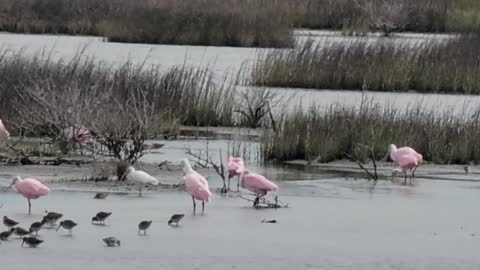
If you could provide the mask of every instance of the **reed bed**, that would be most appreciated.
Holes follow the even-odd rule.
[[[257,62],[252,70],[252,84],[262,86],[327,89],[366,90],[379,91],[414,91],[426,93],[449,93],[480,94],[480,37],[473,35],[467,35],[457,38],[450,38],[442,41],[436,40],[424,40],[416,44],[406,41],[393,40],[380,38],[374,41],[360,38],[350,42],[324,44],[308,41],[292,50],[274,50],[259,56]]]
[[[457,115],[447,112],[440,114],[434,111],[426,111],[419,105],[401,111],[388,106],[383,107],[371,101],[363,103],[359,108],[347,108],[340,106],[332,106],[326,109],[321,109],[313,107],[307,111],[300,108],[294,113],[285,115],[280,122],[276,131],[266,131],[261,143],[262,154],[264,159],[282,161],[298,159],[311,160],[318,159],[319,162],[328,162],[346,158],[347,154],[361,161],[365,161],[373,151],[375,159],[380,160],[386,155],[389,144],[395,144],[399,146],[411,146],[423,154],[425,160],[439,164],[457,164],[480,163],[480,142],[477,138],[480,134],[480,111],[474,112],[466,112]]]
[[[238,124],[234,114],[235,107],[234,88],[232,84],[219,84],[214,81],[212,72],[207,68],[195,69],[182,66],[171,68],[164,73],[157,67],[136,66],[128,62],[119,67],[108,66],[96,62],[91,58],[80,55],[68,61],[64,60],[53,60],[45,55],[32,58],[19,53],[12,55],[4,52],[0,58],[0,115],[10,126],[19,125],[24,121],[22,114],[18,107],[28,108],[30,102],[37,104],[38,99],[43,98],[48,102],[47,97],[54,101],[58,102],[58,107],[67,106],[69,101],[71,106],[88,106],[96,100],[110,100],[119,104],[104,104],[114,107],[124,106],[133,93],[141,92],[147,102],[154,106],[158,112],[174,120],[179,124],[198,126],[233,126]],[[25,98],[27,89],[32,94],[30,98]],[[70,110],[66,107],[63,111],[76,111],[74,107]],[[111,98],[103,96],[111,94]],[[53,110],[52,117],[57,113]]]
[[[122,0],[1,0],[0,4],[2,11],[0,18],[0,31],[31,33],[44,33],[105,36],[111,41],[120,42],[178,44],[228,46],[261,47],[288,47],[293,45],[292,26],[286,15],[287,10],[283,1],[261,0],[140,0],[136,1]]]

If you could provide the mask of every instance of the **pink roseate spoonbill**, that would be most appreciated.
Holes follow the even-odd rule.
[[[237,191],[239,191],[240,183],[240,175],[241,173],[245,168],[243,159],[239,157],[230,157],[228,163],[228,190],[230,190],[230,179],[234,176],[238,176],[237,189]]]
[[[240,179],[240,186],[251,191],[255,193],[256,197],[254,202],[253,207],[258,207],[260,199],[264,196],[269,192],[278,190],[278,186],[274,183],[263,176],[245,169],[241,174]]]
[[[50,189],[39,181],[35,179],[31,178],[22,179],[20,176],[16,176],[10,185],[9,188],[13,186],[15,187],[16,191],[26,198],[27,198],[28,202],[28,209],[29,207],[28,213],[31,214],[31,199],[36,199],[49,193]]]
[[[158,180],[152,176],[145,172],[140,170],[136,170],[134,167],[130,166],[131,167],[128,167],[125,173],[125,178],[126,176],[127,181],[132,182],[138,185],[139,187],[139,197],[142,197],[142,187],[146,185],[158,185]]]
[[[194,170],[192,168],[190,164],[187,159],[182,159],[183,167],[183,171],[185,175],[184,178],[186,187],[186,191],[192,196],[193,206],[193,212],[195,215],[196,209],[196,204],[195,200],[199,200],[202,201],[202,213],[204,213],[204,206],[205,202],[209,202],[212,196],[212,194],[209,188],[208,182],[204,177]]]
[[[65,141],[72,143],[77,143],[83,146],[87,145],[85,144],[90,144],[95,142],[90,130],[88,128],[82,127],[68,127],[70,128],[65,128],[63,132]]]
[[[392,144],[389,147],[389,151],[388,151],[393,162],[398,163],[399,163],[399,158],[404,155],[410,155],[414,156],[417,160],[417,167],[415,167],[412,171],[412,175],[414,178],[414,174],[418,166],[423,163],[423,156],[410,147],[405,147],[397,148],[396,145]]]
[[[406,154],[398,157],[398,161],[399,165],[403,172],[404,172],[405,176],[404,184],[408,183],[407,182],[407,178],[408,174],[409,171],[409,179],[411,185],[414,177],[414,171],[417,167],[419,164],[419,160],[417,156],[413,154]]]
[[[10,138],[10,133],[8,131],[5,127],[1,119],[0,120],[0,142],[8,140],[9,136]]]

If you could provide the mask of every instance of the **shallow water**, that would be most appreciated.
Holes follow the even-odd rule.
[[[313,181],[280,182],[279,197],[290,204],[290,208],[274,210],[255,210],[249,207],[249,202],[236,198],[226,198],[215,195],[212,202],[206,205],[206,215],[191,216],[191,199],[184,192],[162,193],[149,193],[144,199],[131,195],[111,195],[105,200],[92,200],[93,193],[52,192],[49,196],[33,201],[33,216],[26,216],[26,201],[15,193],[0,193],[4,206],[0,210],[0,214],[19,220],[25,226],[40,218],[43,210],[59,211],[79,223],[72,237],[65,237],[64,231],[42,230],[39,236],[46,241],[38,249],[20,248],[20,240],[14,239],[0,244],[1,263],[11,269],[23,269],[34,264],[36,269],[137,269],[368,269],[478,269],[480,262],[477,252],[480,239],[480,218],[472,208],[479,203],[478,183],[437,182],[420,179],[414,188],[383,182],[374,187],[369,183],[360,181],[352,182],[339,179],[321,179]],[[106,227],[90,225],[90,218],[98,211],[113,211]],[[147,237],[137,235],[136,225],[143,219],[153,219],[153,224]],[[171,228],[166,223],[172,213],[186,213],[180,228]],[[104,248],[101,238],[115,236],[123,242],[120,248]],[[277,224],[260,224],[261,219],[277,219]]]

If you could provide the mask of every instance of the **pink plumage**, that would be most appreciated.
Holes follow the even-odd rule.
[[[232,176],[240,175],[242,171],[243,171],[245,167],[243,159],[239,157],[230,157],[228,163],[228,167],[229,177],[234,177]]]
[[[262,175],[245,170],[240,180],[241,182],[241,187],[249,190],[253,192],[258,195],[266,194],[268,192],[274,191],[278,190],[278,186],[268,179]]]
[[[186,187],[186,191],[192,196],[193,206],[193,211],[195,214],[196,206],[195,200],[199,200],[202,201],[202,212],[204,212],[204,203],[210,201],[212,194],[209,188],[208,182],[204,177],[194,170],[192,168],[189,163],[187,159],[182,160],[184,166],[183,170],[185,174],[184,178]]]
[[[421,164],[423,161],[423,156],[410,147],[405,147],[397,148],[396,145],[392,144],[389,147],[390,156],[393,162],[398,162],[400,157],[406,155],[413,155],[417,160],[418,164]]]
[[[32,199],[36,199],[42,196],[44,196],[48,194],[50,190],[48,187],[36,179],[30,178],[23,179],[18,176],[15,178],[10,186],[14,185],[17,192],[26,198],[27,198],[29,206],[29,215],[31,212],[31,205],[30,200]]]
[[[10,134],[4,125],[1,119],[0,120],[0,141],[4,141],[8,139],[10,135]]]
[[[397,160],[398,160],[399,165],[404,171],[407,170],[411,170],[418,166],[419,162],[417,156],[416,156],[413,154],[404,154],[406,155],[399,156]]]
[[[89,129],[84,127],[70,127],[64,129],[64,137],[65,141],[73,143],[78,143],[82,145],[84,145],[95,142],[95,141]]]

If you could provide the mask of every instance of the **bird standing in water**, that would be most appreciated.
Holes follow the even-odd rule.
[[[120,246],[120,240],[116,239],[118,238],[112,237],[106,237],[108,238],[104,238],[103,241],[108,247],[114,247],[115,245]]]
[[[20,237],[20,238],[22,237],[30,234],[30,231],[27,230],[21,227],[16,227],[14,233],[16,235]]]
[[[63,214],[55,212],[51,212],[45,211],[47,214],[43,217],[48,224],[52,227],[55,227],[58,220],[63,217]]]
[[[71,235],[73,234],[72,230],[75,226],[79,225],[78,224],[71,220],[62,220],[56,230],[57,232],[60,228],[61,227],[69,231],[70,236]]]
[[[4,216],[3,219],[3,224],[9,228],[15,227],[15,226],[19,224],[19,223],[11,219],[6,216]]]
[[[40,231],[45,223],[46,223],[46,221],[45,216],[40,222],[36,222],[32,223],[29,230],[32,233],[36,233],[34,234],[38,235],[38,231]]]
[[[152,222],[153,221],[141,221],[138,226],[138,231],[139,229],[138,234],[140,235],[142,230],[143,232],[144,230],[144,235],[148,234],[147,233],[147,229],[151,226]]]
[[[125,175],[127,181],[132,182],[138,185],[139,187],[139,197],[143,196],[142,195],[142,187],[149,184],[152,185],[158,185],[158,180],[144,171],[137,170],[136,171],[134,167],[131,166],[126,170]]]
[[[7,241],[10,236],[14,233],[15,229],[16,228],[11,228],[7,231],[1,232],[0,235],[0,240],[3,241]]]
[[[406,167],[406,162],[407,163],[412,162],[416,163],[416,166],[409,169],[411,173],[411,178],[414,178],[415,172],[419,165],[423,164],[423,156],[417,152],[412,148],[407,146],[399,148],[395,147],[397,146],[393,144],[390,144],[388,152],[392,161],[398,164],[402,167],[399,163],[402,156],[409,156],[403,158],[402,164]],[[407,158],[409,161],[407,162]]]
[[[211,198],[212,194],[209,188],[208,182],[204,177],[194,170],[192,168],[190,164],[187,159],[182,160],[183,166],[183,171],[185,175],[184,178],[185,179],[186,191],[191,195],[193,203],[193,212],[195,215],[196,209],[196,204],[195,200],[199,200],[202,201],[202,213],[204,213],[204,206],[205,202],[209,202]]]
[[[240,177],[241,173],[245,168],[244,162],[242,158],[238,157],[230,157],[228,163],[228,190],[230,190],[230,179],[235,176],[238,176],[237,187],[237,191],[239,191],[240,183]]]
[[[92,217],[92,219],[91,223],[93,224],[95,223],[105,225],[105,220],[113,213],[111,212],[99,212],[95,215],[97,216]]]
[[[31,199],[36,199],[49,193],[50,189],[39,181],[35,179],[30,178],[23,179],[17,175],[12,182],[9,187],[15,186],[16,191],[23,196],[28,199],[28,214],[31,214]]]
[[[35,237],[23,237],[23,240],[21,245],[23,248],[24,243],[26,243],[29,247],[34,248],[36,247],[40,244],[44,242],[44,241],[39,239]]]
[[[240,177],[241,187],[249,190],[255,193],[256,197],[254,201],[253,207],[258,207],[260,202],[260,198],[264,196],[269,192],[278,190],[278,186],[268,179],[262,175],[255,173],[245,169],[242,173]]]
[[[168,222],[168,225],[172,225],[170,224],[175,223],[175,226],[179,226],[179,223],[182,218],[183,220],[184,214],[174,214]]]

